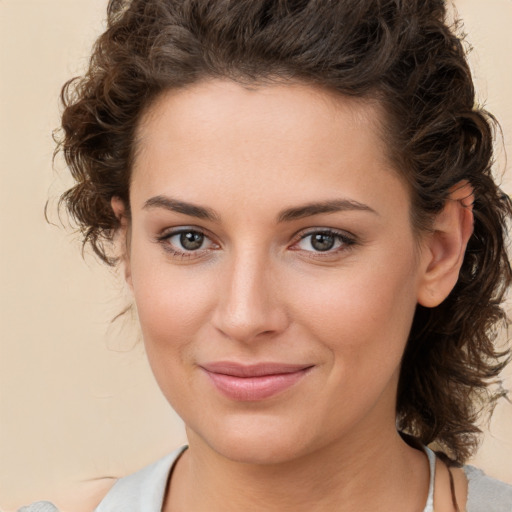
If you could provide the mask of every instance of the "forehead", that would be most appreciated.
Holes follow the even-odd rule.
[[[306,138],[314,142],[320,139],[326,141],[338,136],[334,125],[344,124],[344,128],[362,131],[374,138],[373,142],[385,153],[386,147],[381,137],[385,116],[382,106],[378,101],[368,98],[349,97],[323,87],[301,83],[246,85],[227,80],[210,80],[198,82],[189,87],[162,92],[141,117],[136,134],[137,148],[142,152],[162,136],[175,135],[197,145],[206,140],[205,135],[212,139],[220,132],[230,128],[241,129],[246,136],[271,137],[284,147],[289,138],[296,139]],[[340,136],[337,143],[344,144]],[[274,137],[277,131],[279,136]]]
[[[180,191],[194,195],[204,182],[220,192],[221,185],[228,182],[231,191],[247,192],[280,187],[283,194],[294,186],[296,193],[302,187],[303,196],[323,193],[330,187],[336,187],[342,191],[370,185],[380,173],[397,176],[389,162],[381,135],[384,116],[380,105],[374,101],[351,98],[315,86],[300,84],[280,84],[249,87],[228,81],[210,80],[182,89],[164,92],[142,117],[137,134],[137,147],[131,187],[144,188],[145,195],[165,192],[165,187],[178,187]]]

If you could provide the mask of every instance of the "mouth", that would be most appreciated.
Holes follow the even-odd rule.
[[[237,401],[260,401],[278,394],[290,388],[299,382],[312,369],[314,365],[295,365],[276,363],[263,363],[251,365],[243,365],[236,363],[223,361],[205,364],[200,366],[217,390],[227,398]]]

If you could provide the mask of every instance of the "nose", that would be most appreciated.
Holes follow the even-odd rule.
[[[244,254],[238,254],[219,276],[220,281],[216,306],[213,316],[214,326],[225,336],[233,340],[246,343],[265,338],[266,339],[274,337],[286,330],[289,322],[285,305],[280,298],[283,291],[270,262],[263,256],[258,256],[255,251],[248,251]]]

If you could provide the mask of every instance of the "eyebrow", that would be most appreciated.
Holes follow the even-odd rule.
[[[362,203],[356,201],[344,199],[340,199],[336,200],[330,200],[322,202],[312,203],[297,207],[287,209],[281,212],[278,216],[278,222],[287,222],[319,214],[340,212],[345,211],[364,211],[379,215],[376,211],[370,207]]]
[[[212,209],[192,204],[192,203],[182,201],[166,196],[159,195],[148,199],[144,204],[143,209],[161,208],[193,217],[214,222],[218,222],[220,218]]]
[[[287,222],[325,213],[333,213],[345,211],[364,211],[379,215],[376,211],[370,207],[357,201],[342,199],[311,203],[297,207],[285,209],[277,215],[277,223]],[[158,195],[147,200],[144,204],[143,209],[161,208],[193,217],[214,222],[220,222],[220,216],[212,209],[166,196]]]

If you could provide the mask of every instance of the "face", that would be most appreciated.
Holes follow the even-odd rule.
[[[410,219],[408,190],[386,160],[384,147],[378,135],[379,115],[377,107],[305,85],[272,85],[248,89],[230,82],[211,81],[167,93],[148,111],[139,128],[139,151],[135,161],[130,197],[132,212],[126,274],[134,295],[150,363],[163,393],[187,424],[191,443],[197,442],[234,461],[278,463],[357,438],[363,440],[395,428],[395,398],[399,366],[417,301],[422,265]]]

